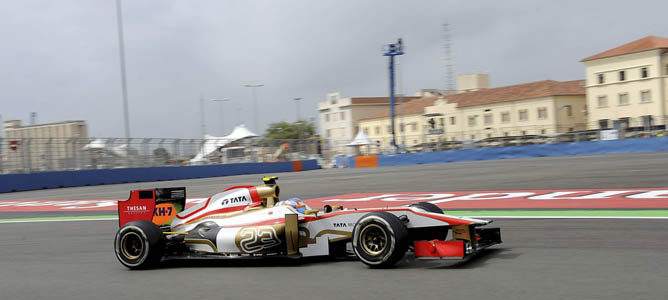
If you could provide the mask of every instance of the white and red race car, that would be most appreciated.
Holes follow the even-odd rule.
[[[492,222],[486,220],[449,216],[434,204],[423,202],[400,207],[371,209],[344,209],[338,206],[325,206],[323,210],[312,209],[297,199],[279,201],[280,189],[276,183],[277,177],[264,177],[264,185],[254,186],[234,186],[214,195],[201,203],[185,208],[185,188],[161,188],[149,190],[135,190],[130,193],[130,199],[118,202],[119,228],[115,237],[115,252],[118,259],[124,266],[133,269],[153,267],[165,259],[204,258],[236,259],[282,257],[298,258],[320,256],[340,256],[353,255],[372,268],[390,267],[400,261],[409,249],[419,258],[446,258],[463,259],[501,241],[499,228],[477,228]]]

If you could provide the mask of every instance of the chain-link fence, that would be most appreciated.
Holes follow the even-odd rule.
[[[219,146],[218,140],[192,139],[145,138],[126,139],[122,138],[33,138],[13,139],[5,138],[0,140],[0,174],[13,173],[28,173],[49,171],[101,169],[138,167],[173,166],[255,162],[264,162],[287,161],[306,159],[321,159],[321,141],[317,139],[285,140],[261,139],[246,139]]]
[[[354,147],[346,147],[350,140],[330,139],[326,141],[327,158],[337,155],[374,154],[385,154],[401,152],[413,152],[436,151],[485,147],[511,146],[539,144],[590,141],[616,139],[641,138],[667,135],[666,124],[668,119],[644,116],[635,118],[622,118],[614,120],[599,120],[595,122],[572,124],[566,126],[548,125],[483,127],[479,126],[474,129],[459,131],[437,126],[433,128],[427,124],[418,129],[419,133],[408,130],[404,132],[397,125],[396,142],[398,149],[391,146],[392,137],[386,133],[382,134],[366,133],[374,145]]]

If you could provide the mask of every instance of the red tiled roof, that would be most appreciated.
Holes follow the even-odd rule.
[[[389,97],[355,97],[351,98],[351,103],[354,104],[389,104],[390,100],[389,101]],[[402,96],[401,98],[405,101],[409,101],[414,99],[418,99],[420,97],[410,96]],[[398,101],[399,97],[395,96],[395,100]]]
[[[450,103],[457,103],[457,107],[465,107],[504,102],[553,96],[585,95],[584,80],[578,80],[561,82],[550,80],[539,81],[521,84],[501,87],[451,95],[444,98]]]
[[[588,57],[581,60],[583,62],[596,59],[632,53],[655,49],[659,49],[668,48],[668,38],[659,37],[655,36],[649,36],[642,38],[620,46]]]
[[[553,96],[574,96],[585,95],[584,80],[578,80],[561,82],[550,80],[534,82],[488,89],[445,96],[444,99],[449,103],[456,103],[458,107],[465,107],[504,102]],[[438,97],[425,98],[417,99],[401,105],[395,108],[395,112],[403,114],[423,114],[425,107],[434,105]],[[389,109],[381,112],[375,113],[361,119],[363,120],[390,117]]]
[[[424,107],[433,105],[438,98],[436,97],[431,97],[427,98],[420,98],[395,106],[395,112],[398,116],[399,112],[403,115],[420,114],[424,113]],[[390,116],[390,112],[389,107],[388,109],[377,113],[372,114],[360,119],[364,120],[369,119],[385,118]]]

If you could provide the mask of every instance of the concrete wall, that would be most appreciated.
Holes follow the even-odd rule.
[[[9,192],[33,190],[52,188],[72,187],[137,182],[176,180],[248,174],[259,174],[268,175],[274,173],[313,170],[319,168],[316,160],[264,163],[248,163],[175,167],[157,167],[112,169],[69,171],[48,172],[24,174],[12,174],[0,175],[0,192]]]
[[[668,137],[657,137],[656,138],[598,141],[571,143],[532,145],[522,146],[471,149],[434,152],[428,152],[377,156],[375,166],[393,166],[440,163],[466,161],[489,160],[517,158],[563,156],[576,155],[588,155],[633,152],[649,152],[668,151]],[[359,162],[364,161],[363,167],[370,167],[369,162],[374,160],[368,157],[364,157],[360,160],[360,157],[339,157],[336,162],[336,167],[358,167]]]

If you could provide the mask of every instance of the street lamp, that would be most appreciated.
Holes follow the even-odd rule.
[[[254,103],[254,129],[258,132],[260,131],[258,121],[258,108],[256,92],[256,88],[265,86],[262,84],[256,83],[258,84],[245,84],[244,87],[250,87],[252,91],[252,95]]]
[[[225,131],[224,128],[225,123],[224,125],[223,106],[223,102],[226,102],[231,100],[227,98],[222,98],[224,99],[212,99],[211,101],[220,103],[219,104],[220,118],[221,128],[221,132],[224,136]]]
[[[295,100],[296,106],[296,121],[298,122],[300,119],[300,106],[299,101],[303,99],[304,98],[298,97],[294,97],[293,100]]]
[[[119,44],[120,69],[121,73],[121,77],[122,93],[123,103],[124,119],[125,135],[126,139],[130,139],[129,115],[128,108],[128,101],[127,88],[126,77],[125,58],[124,43],[123,32],[122,15],[121,0],[116,0],[117,16],[117,20]]]

